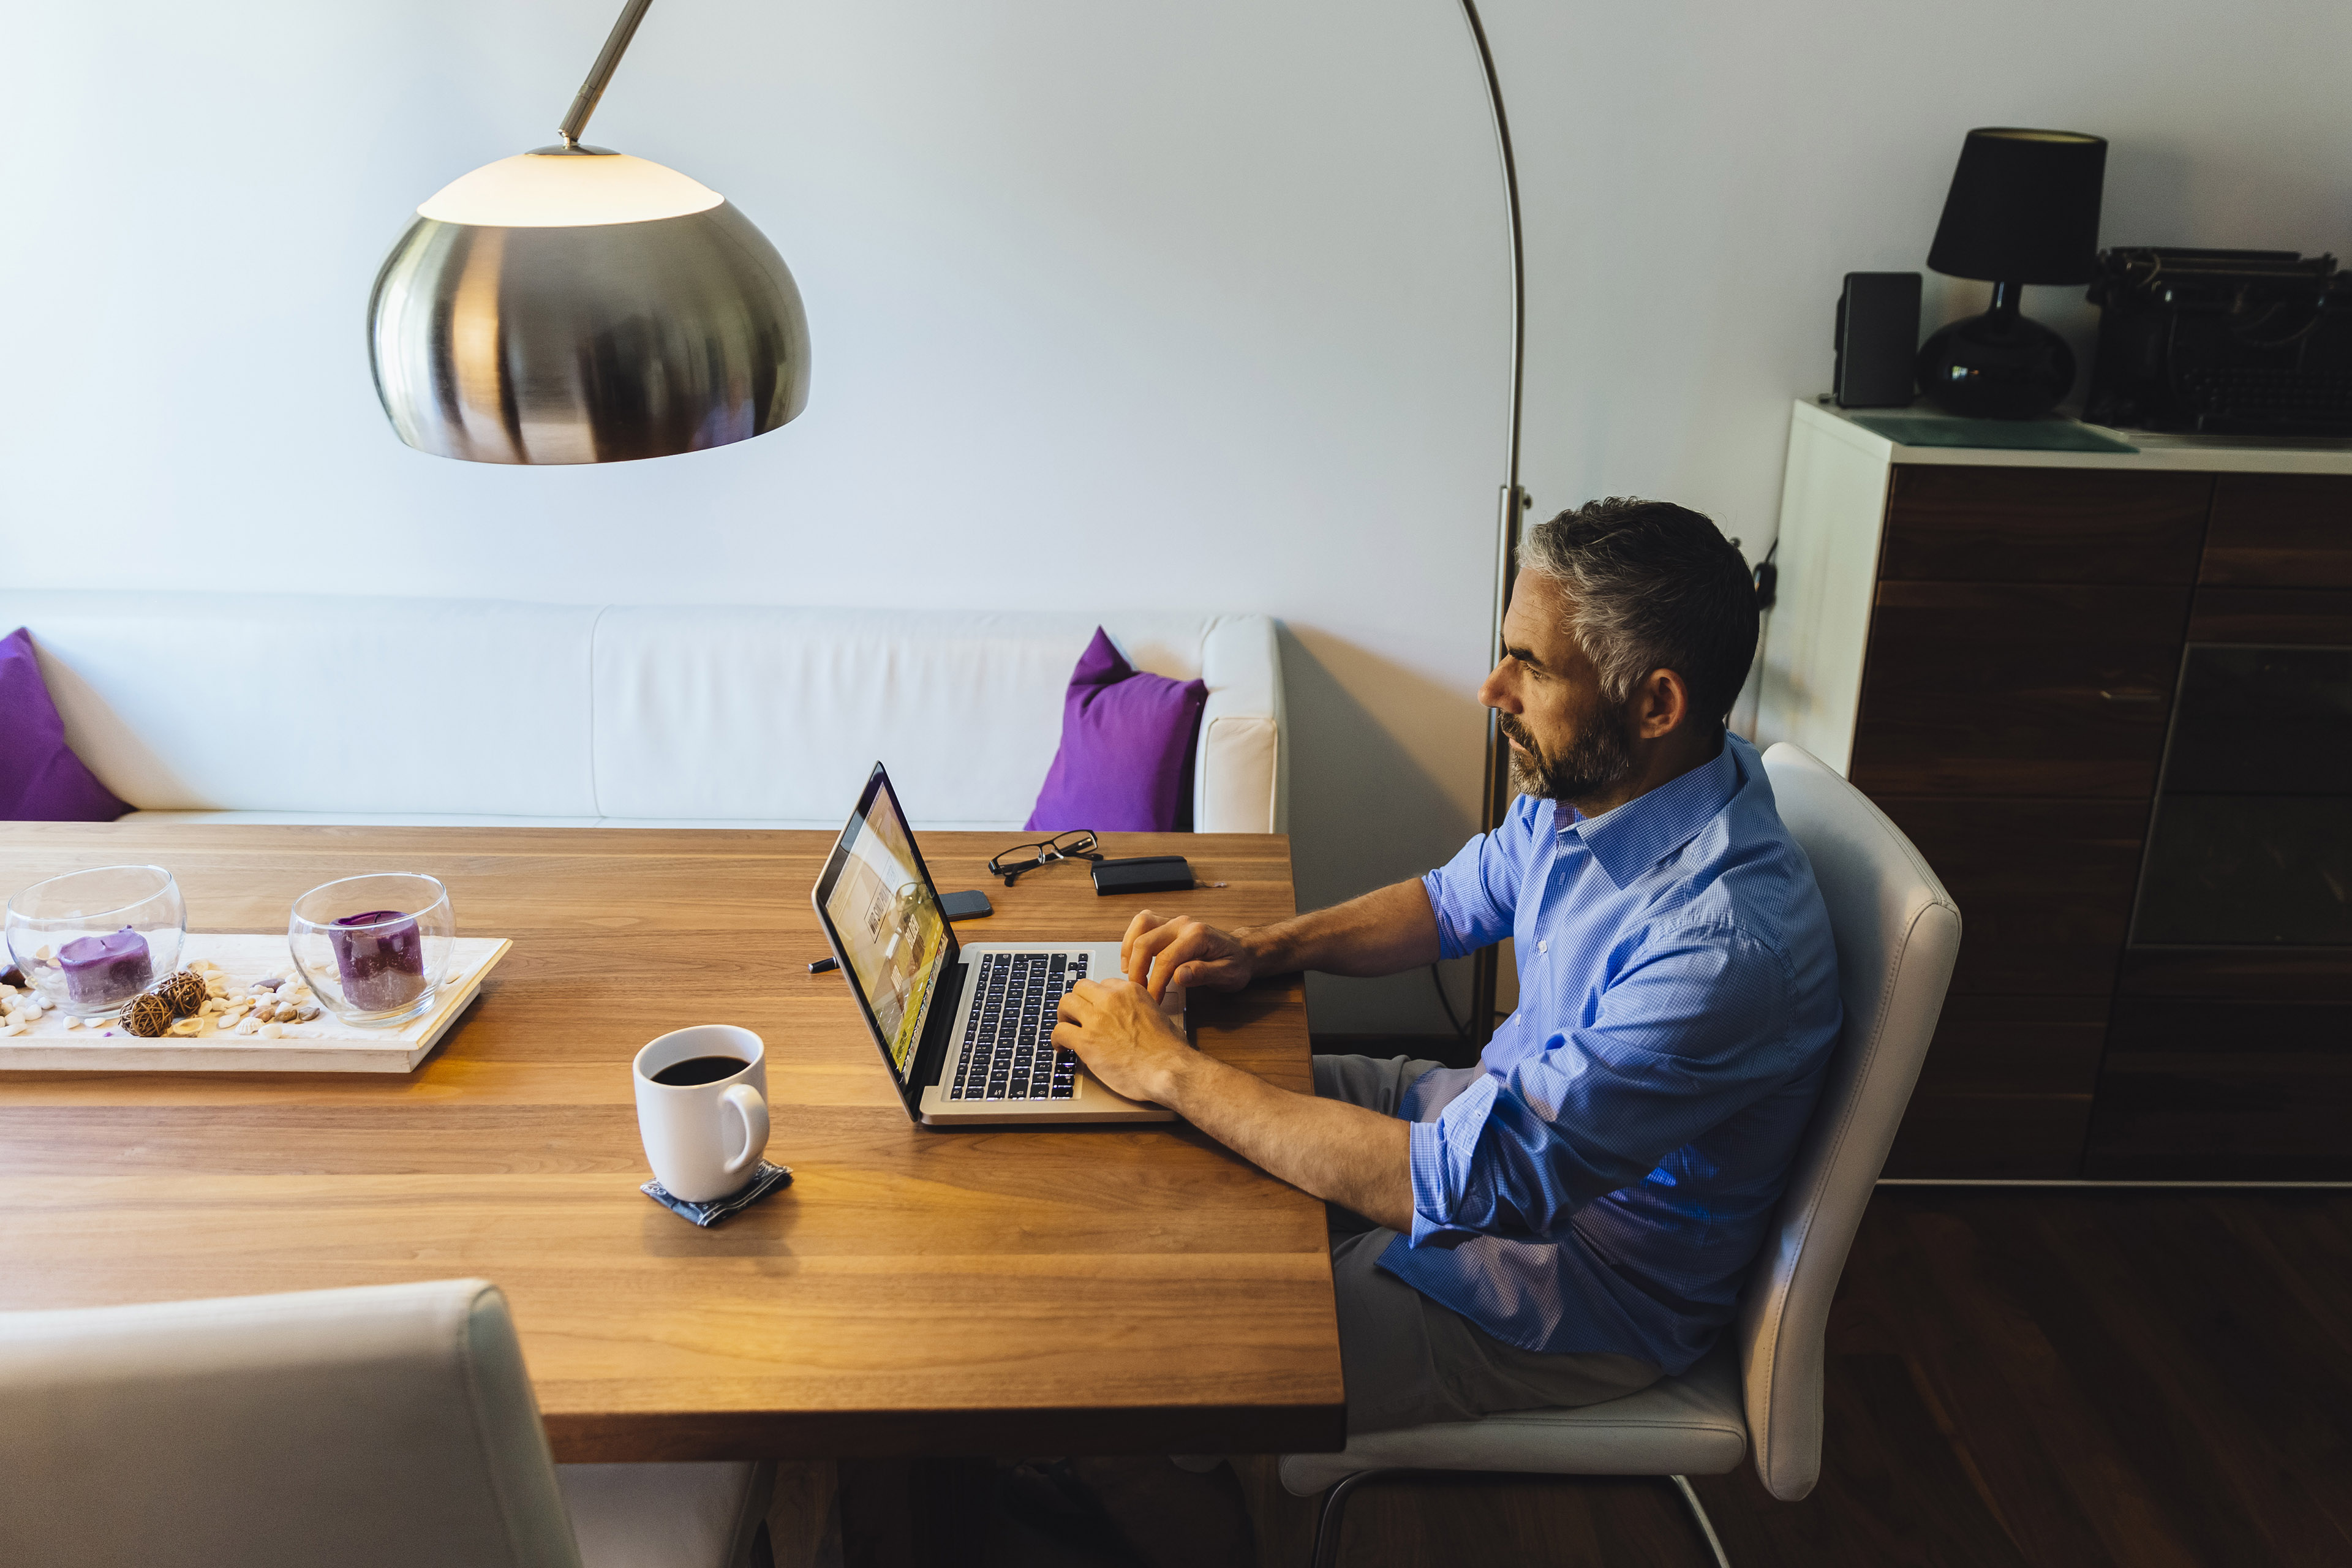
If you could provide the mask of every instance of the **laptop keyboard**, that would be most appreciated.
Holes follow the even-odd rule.
[[[982,954],[955,1079],[949,1091],[950,1100],[1030,1101],[1073,1099],[1078,1065],[1074,1054],[1054,1046],[1050,1039],[1061,995],[1087,975],[1087,955],[1042,952]]]

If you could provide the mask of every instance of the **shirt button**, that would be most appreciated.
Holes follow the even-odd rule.
[[[1548,952],[1548,939],[1538,941],[1538,946],[1539,953]]]

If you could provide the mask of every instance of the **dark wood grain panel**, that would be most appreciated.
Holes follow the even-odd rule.
[[[2352,475],[2225,474],[2216,478],[2210,524],[2199,580],[2205,584],[2294,588],[2352,588]]]
[[[1942,1180],[2053,1180],[2076,1177],[2094,1103],[2093,1095],[1981,1095],[1929,1090],[1914,1095],[1883,1173],[1885,1177]]]
[[[2178,670],[2190,594],[2184,588],[2015,584],[1884,583],[1879,585],[1850,777],[1869,794],[2096,796],[2146,800],[2152,795]]]
[[[2280,1003],[2233,998],[2126,997],[2117,1002],[2110,1029],[2084,1170],[2089,1177],[2118,1179],[2352,1180],[2352,1004]]]
[[[2200,586],[2192,602],[2188,640],[2196,643],[2328,647],[2352,646],[2352,590],[2224,587]]]
[[[2147,818],[2146,806],[2127,801],[1958,799],[1878,795],[1875,801],[1916,845],[1960,907],[1964,931],[1952,994],[2108,995],[2127,931]]]
[[[2188,584],[2195,581],[2213,481],[2211,475],[2034,468],[2011,468],[1903,464],[1895,469],[1879,574],[1882,580],[1930,580],[1952,582]]]
[[[1889,1177],[1937,1179],[2067,1179],[2077,1174],[2105,1034],[2108,998],[2100,995],[1949,995],[1884,1174]]]
[[[805,973],[824,945],[807,899],[831,836],[784,832],[244,826],[137,823],[0,826],[0,861],[14,886],[93,863],[155,860],[176,872],[198,930],[282,931],[289,900],[317,882],[389,865],[431,871],[449,886],[462,932],[511,936],[518,945],[436,1053],[408,1075],[0,1073],[0,1308],[30,1308],[190,1298],[480,1275],[507,1289],[557,1456],[584,1461],[956,1452],[1202,1451],[1339,1444],[1342,1401],[1323,1207],[1182,1127],[930,1132],[909,1123],[841,977]],[[627,1061],[646,1037],[711,1017],[748,1026],[768,1041],[773,1158],[795,1169],[793,1184],[707,1232],[646,1201]],[[1112,854],[1182,851],[1212,887],[1151,900],[1237,924],[1291,912],[1287,841],[1254,836],[1110,836]],[[1290,975],[1194,1006],[1199,1047],[1291,1088],[1311,1084],[1303,985]],[[991,889],[990,940],[1116,938],[1139,900],[1098,898],[1076,866]],[[929,834],[922,847],[944,886],[972,885],[1008,834]],[[1137,1345],[1182,1345],[1183,1355],[1138,1356]]]
[[[2352,949],[2284,947],[2133,947],[2126,950],[2119,968],[2118,996],[2242,999],[2257,1001],[2352,1004]]]

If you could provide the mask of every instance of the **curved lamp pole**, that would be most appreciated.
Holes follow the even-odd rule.
[[[757,230],[713,193],[666,169],[584,146],[579,141],[652,0],[627,0],[559,129],[560,144],[475,172],[428,202],[380,274],[369,313],[372,357],[384,409],[405,441],[440,455],[492,462],[596,462],[660,455],[727,443],[774,428],[801,412],[808,388],[808,331],[791,274]],[[1515,154],[1497,69],[1475,0],[1457,0],[1481,66],[1503,176],[1510,268],[1510,340],[1505,475],[1497,509],[1489,660],[1497,661],[1528,498],[1519,485],[1525,332],[1525,260]],[[1507,746],[1490,710],[1485,746],[1481,829],[1498,826],[1510,799]],[[1501,950],[1490,945],[1474,955],[1472,1034],[1481,1045],[1491,1035]],[[638,339],[615,342],[617,326],[632,324]]]
[[[1507,430],[1505,483],[1499,493],[1489,663],[1500,662],[1503,645],[1502,626],[1517,566],[1519,533],[1530,499],[1519,485],[1526,308],[1525,265],[1520,201],[1514,150],[1498,74],[1475,0],[1459,0],[1461,12],[1474,41],[1483,72],[1504,181],[1510,258],[1510,337]],[[1498,711],[1488,710],[1480,827],[1490,831],[1500,825],[1511,797],[1507,745],[1500,731]],[[1502,949],[1496,943],[1479,950],[1473,957],[1472,1035],[1482,1046],[1492,1035]]]

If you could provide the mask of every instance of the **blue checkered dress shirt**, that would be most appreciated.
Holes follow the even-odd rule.
[[[1405,1096],[1415,1210],[1412,1230],[1385,1249],[1381,1266],[1507,1342],[1537,1352],[1614,1352],[1679,1373],[1702,1355],[1734,1313],[1738,1294],[1773,1215],[1842,1022],[1832,937],[1809,862],[1780,821],[1757,751],[1730,735],[1714,761],[1598,817],[1521,796],[1505,822],[1423,879],[1449,958],[1507,936],[1515,938],[1520,1002],[1473,1068],[1427,1073]]]

